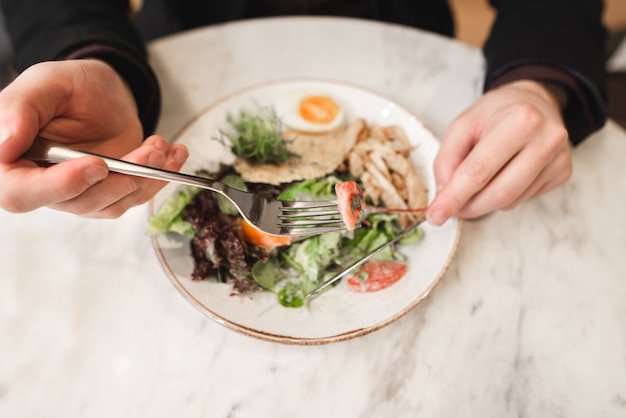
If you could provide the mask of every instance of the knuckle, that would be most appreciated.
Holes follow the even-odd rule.
[[[517,199],[520,194],[510,187],[502,187],[494,191],[494,206],[499,209],[506,209],[510,207]]]
[[[543,114],[537,110],[534,106],[529,103],[518,103],[515,107],[513,112],[515,120],[518,125],[527,129],[529,128],[534,129],[541,125],[543,118]]]
[[[567,130],[564,125],[555,123],[549,126],[543,138],[543,143],[547,152],[551,154],[559,150],[569,150],[569,135]]]
[[[554,142],[558,144],[569,143],[569,134],[564,124],[556,123],[552,125],[552,131],[550,136],[552,137]]]
[[[488,165],[485,161],[474,159],[468,159],[465,165],[465,172],[466,176],[470,182],[477,186],[483,186],[490,180],[491,176],[491,171]]]

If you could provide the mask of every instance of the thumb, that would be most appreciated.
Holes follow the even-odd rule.
[[[16,161],[30,146],[40,130],[48,124],[55,116],[66,95],[64,78],[51,63],[40,63],[30,67],[22,73],[11,83],[0,92],[0,163],[7,163]]]

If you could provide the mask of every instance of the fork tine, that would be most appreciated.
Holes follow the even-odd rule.
[[[280,207],[281,213],[278,218],[285,220],[294,219],[314,218],[319,217],[329,219],[337,218],[340,214],[336,202],[332,201],[287,201]]]
[[[346,231],[346,226],[342,219],[301,219],[299,220],[286,220],[280,224],[281,229],[281,233],[296,236],[315,235],[330,232]],[[359,223],[355,226],[358,228],[362,225]]]
[[[337,232],[345,230],[345,225],[341,224],[343,225],[337,226],[328,226],[306,227],[299,227],[291,228],[287,225],[283,226],[282,231],[285,235],[296,236],[305,236],[316,235],[331,232]]]
[[[281,201],[281,211],[293,211],[305,209],[323,209],[321,208],[337,209],[337,201]]]
[[[279,219],[288,220],[293,220],[315,218],[322,218],[331,220],[334,219],[339,219],[340,215],[339,211],[295,211],[293,212],[289,212],[278,215]]]
[[[304,218],[300,219],[293,219],[295,220],[287,219],[282,221],[281,226],[286,227],[305,227],[309,226],[322,225],[345,226],[344,222],[340,219],[317,219]]]
[[[294,236],[315,235],[329,232],[342,231],[346,229],[345,224],[338,209],[337,201],[283,201],[280,209],[282,214],[278,216],[281,221],[280,225],[282,232]]]

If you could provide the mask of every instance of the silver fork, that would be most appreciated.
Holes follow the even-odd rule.
[[[219,194],[229,199],[243,217],[260,230],[268,234],[284,236],[307,236],[346,229],[338,210],[336,201],[281,201],[264,197],[253,193],[241,191],[210,179],[141,165],[85,151],[75,149],[41,138],[36,138],[31,148],[21,157],[38,163],[53,164],[89,155],[98,157],[104,160],[111,171],[124,174],[183,184],[209,190]]]

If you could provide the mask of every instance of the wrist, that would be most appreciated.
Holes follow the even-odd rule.
[[[552,99],[556,101],[560,111],[563,112],[567,105],[569,98],[568,90],[565,86],[556,82],[548,81],[543,81],[538,83],[547,91],[547,93],[551,95]]]
[[[499,89],[507,86],[517,88],[537,95],[546,101],[552,104],[562,113],[567,105],[569,97],[567,88],[560,83],[548,80],[543,80],[521,79],[498,86]]]

